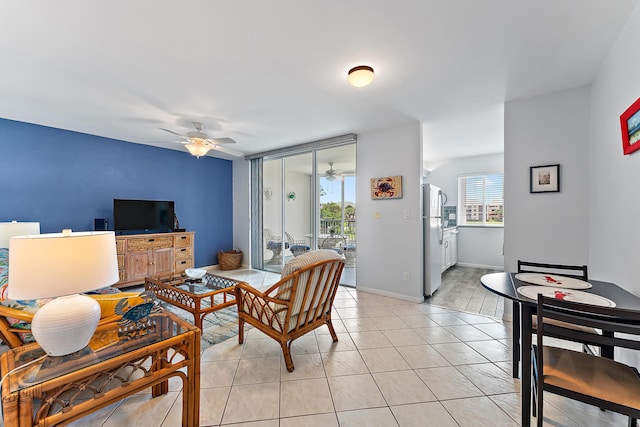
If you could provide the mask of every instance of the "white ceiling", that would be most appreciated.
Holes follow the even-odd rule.
[[[425,152],[450,157],[483,151],[477,130],[469,129],[475,135],[448,144],[441,124],[458,126],[466,122],[460,117],[495,113],[496,106],[510,100],[588,84],[639,0],[397,0],[328,0],[322,1],[266,0],[138,0],[59,0],[54,2],[0,0],[0,117],[124,140],[185,150],[174,137],[159,127],[186,134],[192,121],[203,122],[210,136],[236,139],[234,149],[248,154],[352,132],[358,133],[415,121],[425,122],[425,131],[442,135],[426,143]],[[358,89],[346,84],[347,69],[364,63],[374,67],[377,77],[370,86]],[[438,123],[429,129],[429,120]]]

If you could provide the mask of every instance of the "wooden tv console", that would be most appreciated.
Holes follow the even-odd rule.
[[[188,268],[192,268],[194,264],[194,232],[176,232],[170,233],[124,235],[116,236],[116,242],[120,280],[113,286],[121,288],[145,283],[145,277],[172,274],[180,274]]]

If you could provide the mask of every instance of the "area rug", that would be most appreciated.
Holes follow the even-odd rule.
[[[201,352],[216,344],[231,338],[235,338],[238,334],[238,324],[237,307],[235,305],[209,314],[204,318],[201,339]],[[195,322],[192,314],[184,310],[167,303],[162,303],[165,310],[170,311],[191,324]],[[249,329],[250,325],[245,325],[245,330]]]

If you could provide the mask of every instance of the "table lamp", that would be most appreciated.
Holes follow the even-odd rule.
[[[21,222],[13,221],[11,222],[0,222],[0,248],[8,248],[9,244],[10,238],[16,236],[40,234],[40,222]]]
[[[94,333],[100,317],[100,306],[95,300],[79,293],[111,285],[119,280],[115,238],[114,232],[73,232],[69,229],[59,233],[14,237],[10,239],[9,252],[9,279],[8,296],[13,299],[32,299],[55,298],[43,306],[35,313],[32,323],[32,335],[44,351],[51,356],[61,356],[73,353],[82,349],[87,345]]]

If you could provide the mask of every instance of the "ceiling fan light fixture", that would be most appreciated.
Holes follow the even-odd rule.
[[[357,87],[362,87],[366,86],[372,82],[374,78],[374,71],[372,67],[364,65],[354,67],[349,70],[347,80],[352,86]]]
[[[204,144],[202,144],[190,142],[190,143],[186,144],[185,146],[190,153],[198,158],[207,154],[207,152],[212,148]]]

